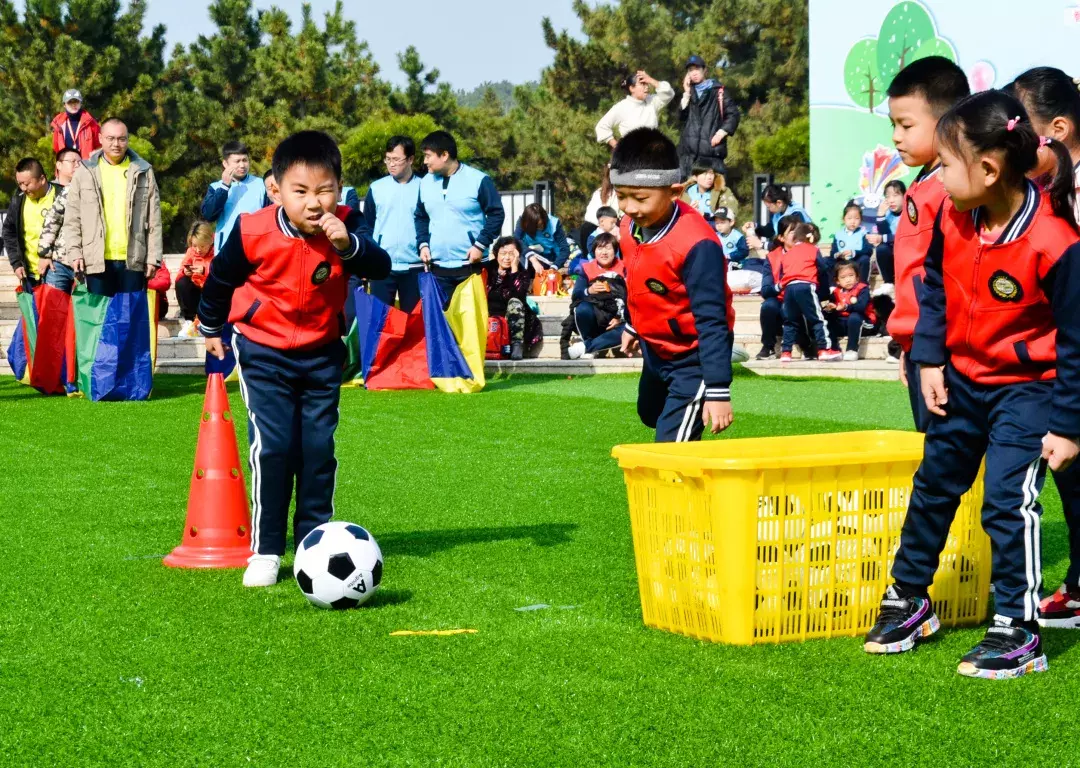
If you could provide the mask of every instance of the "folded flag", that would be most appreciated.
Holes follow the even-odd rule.
[[[117,293],[113,298],[89,293],[83,285],[77,285],[72,297],[74,307],[79,389],[87,397],[95,401],[147,400],[151,394],[157,342],[157,291],[149,290]]]
[[[419,275],[421,300],[410,313],[389,306],[358,287],[354,293],[356,317],[346,341],[350,349],[344,378],[362,380],[366,389],[438,389],[450,392],[476,392],[484,387],[483,352],[486,345],[487,308],[485,296],[481,306],[477,304],[476,293],[484,294],[482,278],[478,275],[472,276],[458,287],[446,313],[442,311],[444,296],[434,276],[426,272]]]
[[[75,357],[74,324],[71,298],[67,293],[53,286],[42,284],[35,288],[26,283],[17,289],[16,295],[20,316],[7,355],[8,361],[17,380],[35,388],[44,394],[65,394],[75,391]]]

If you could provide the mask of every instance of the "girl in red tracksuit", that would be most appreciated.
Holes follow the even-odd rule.
[[[927,592],[961,497],[974,483],[984,456],[986,464],[982,523],[992,542],[996,616],[983,641],[961,659],[959,674],[996,680],[1047,669],[1037,625],[1041,579],[1039,496],[1048,463],[1055,472],[1068,467],[1080,450],[1080,240],[1073,211],[1072,166],[1065,148],[1053,141],[1047,146],[1058,156],[1059,168],[1050,188],[1044,193],[1025,177],[1036,165],[1041,143],[1018,100],[992,90],[960,101],[937,125],[937,141],[948,198],[938,213],[925,263],[926,275],[910,357],[919,367],[922,394],[932,415],[892,571],[895,582],[882,599],[878,621],[865,639],[868,653],[904,652],[940,627]]]
[[[833,344],[833,352],[839,352],[839,338],[847,337],[847,350],[843,356],[846,361],[858,360],[860,340],[865,326],[876,326],[877,316],[872,303],[869,286],[859,280],[859,269],[854,262],[846,262],[838,265],[835,269],[834,285],[827,300],[822,303],[829,331]]]
[[[795,245],[778,257],[779,269],[773,261],[776,283],[783,295],[783,334],[781,363],[792,362],[792,350],[796,342],[800,326],[805,326],[816,343],[819,360],[828,361],[839,360],[843,355],[834,350],[822,310],[820,292],[828,287],[827,268],[816,244],[819,238],[816,225],[805,223],[796,226],[793,237]]]

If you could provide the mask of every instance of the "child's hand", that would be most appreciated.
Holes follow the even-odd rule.
[[[754,234],[755,230],[755,226],[752,221],[748,221],[743,225],[742,230],[745,235],[750,235]]]
[[[224,360],[225,356],[225,350],[222,341],[220,337],[205,337],[205,346],[207,353],[220,360]]]
[[[733,414],[732,407],[730,402],[716,401],[705,401],[702,406],[702,417],[704,425],[710,428],[711,434],[717,434],[730,426],[733,421]]]
[[[636,349],[638,345],[638,341],[632,334],[627,331],[623,331],[621,341],[620,349],[623,354],[632,354]]]
[[[844,250],[839,253],[838,256],[843,259],[849,259],[853,256],[853,252],[850,250]]]
[[[922,394],[928,409],[932,414],[943,417],[947,415],[944,409],[948,402],[948,391],[945,383],[943,366],[926,366],[920,365],[920,385]]]
[[[337,251],[343,252],[349,250],[351,246],[351,239],[350,234],[342,221],[334,213],[326,212],[320,221],[318,226],[330,241]]]
[[[1080,443],[1073,439],[1049,432],[1043,439],[1042,458],[1048,461],[1050,469],[1055,472],[1063,471],[1071,465],[1080,453]]]
[[[866,240],[873,246],[879,246],[883,242],[881,234],[868,234]]]

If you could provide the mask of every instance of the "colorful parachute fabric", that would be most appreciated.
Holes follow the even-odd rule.
[[[477,392],[484,387],[484,351],[486,344],[487,304],[482,278],[475,274],[457,288],[446,313],[442,312],[443,294],[433,275],[425,272],[419,276],[421,300],[411,313],[387,305],[359,288],[354,295],[356,318],[347,340],[349,352],[345,379],[361,380],[367,389],[438,389],[448,392]]]
[[[34,288],[27,284],[17,290],[17,300],[21,315],[7,353],[9,364],[17,380],[35,388],[44,394],[66,394],[75,391],[75,356],[74,325],[71,297],[62,290],[44,284]]]
[[[152,390],[157,338],[157,292],[152,290],[117,293],[113,298],[89,293],[83,285],[78,285],[73,296],[80,391],[94,401],[108,400],[119,401],[148,399]]]

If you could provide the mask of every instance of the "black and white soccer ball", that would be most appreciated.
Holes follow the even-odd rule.
[[[351,523],[334,521],[319,526],[304,537],[297,551],[294,564],[295,579],[302,592],[311,603],[321,608],[346,609],[361,605],[373,595],[381,583],[383,564],[381,551],[373,536],[361,526]]]

